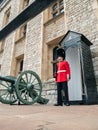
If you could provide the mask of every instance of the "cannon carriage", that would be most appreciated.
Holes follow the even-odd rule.
[[[14,104],[16,102],[21,102],[22,104],[29,105],[36,103],[45,104],[47,104],[49,100],[42,97],[41,98],[42,88],[42,83],[38,75],[34,72],[30,70],[29,70],[22,72],[18,77],[18,78],[10,76],[8,76],[4,77],[0,76],[0,102],[4,103],[5,104]]]

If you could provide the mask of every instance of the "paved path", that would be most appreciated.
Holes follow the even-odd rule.
[[[37,105],[31,106],[19,105],[21,106],[13,105],[12,106],[8,105],[0,104],[0,130],[98,130],[98,105],[80,106],[68,106],[70,107],[62,106],[56,107],[54,106]]]

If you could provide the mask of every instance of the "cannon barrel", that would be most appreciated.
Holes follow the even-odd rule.
[[[15,79],[8,76],[5,77],[1,76],[0,76],[0,80],[12,83],[13,84],[14,84],[16,80]]]

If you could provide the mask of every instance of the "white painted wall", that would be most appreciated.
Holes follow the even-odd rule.
[[[82,100],[82,87],[81,74],[80,59],[79,53],[79,49],[76,47],[71,47],[67,49],[66,54],[66,60],[69,62],[71,70],[71,78],[69,82],[68,81],[69,95],[69,100],[72,101],[77,101]]]

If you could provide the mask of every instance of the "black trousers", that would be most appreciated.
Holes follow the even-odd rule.
[[[64,103],[65,104],[69,102],[68,89],[68,87],[67,82],[60,82],[58,83],[57,84],[57,103],[58,105],[62,105]]]

